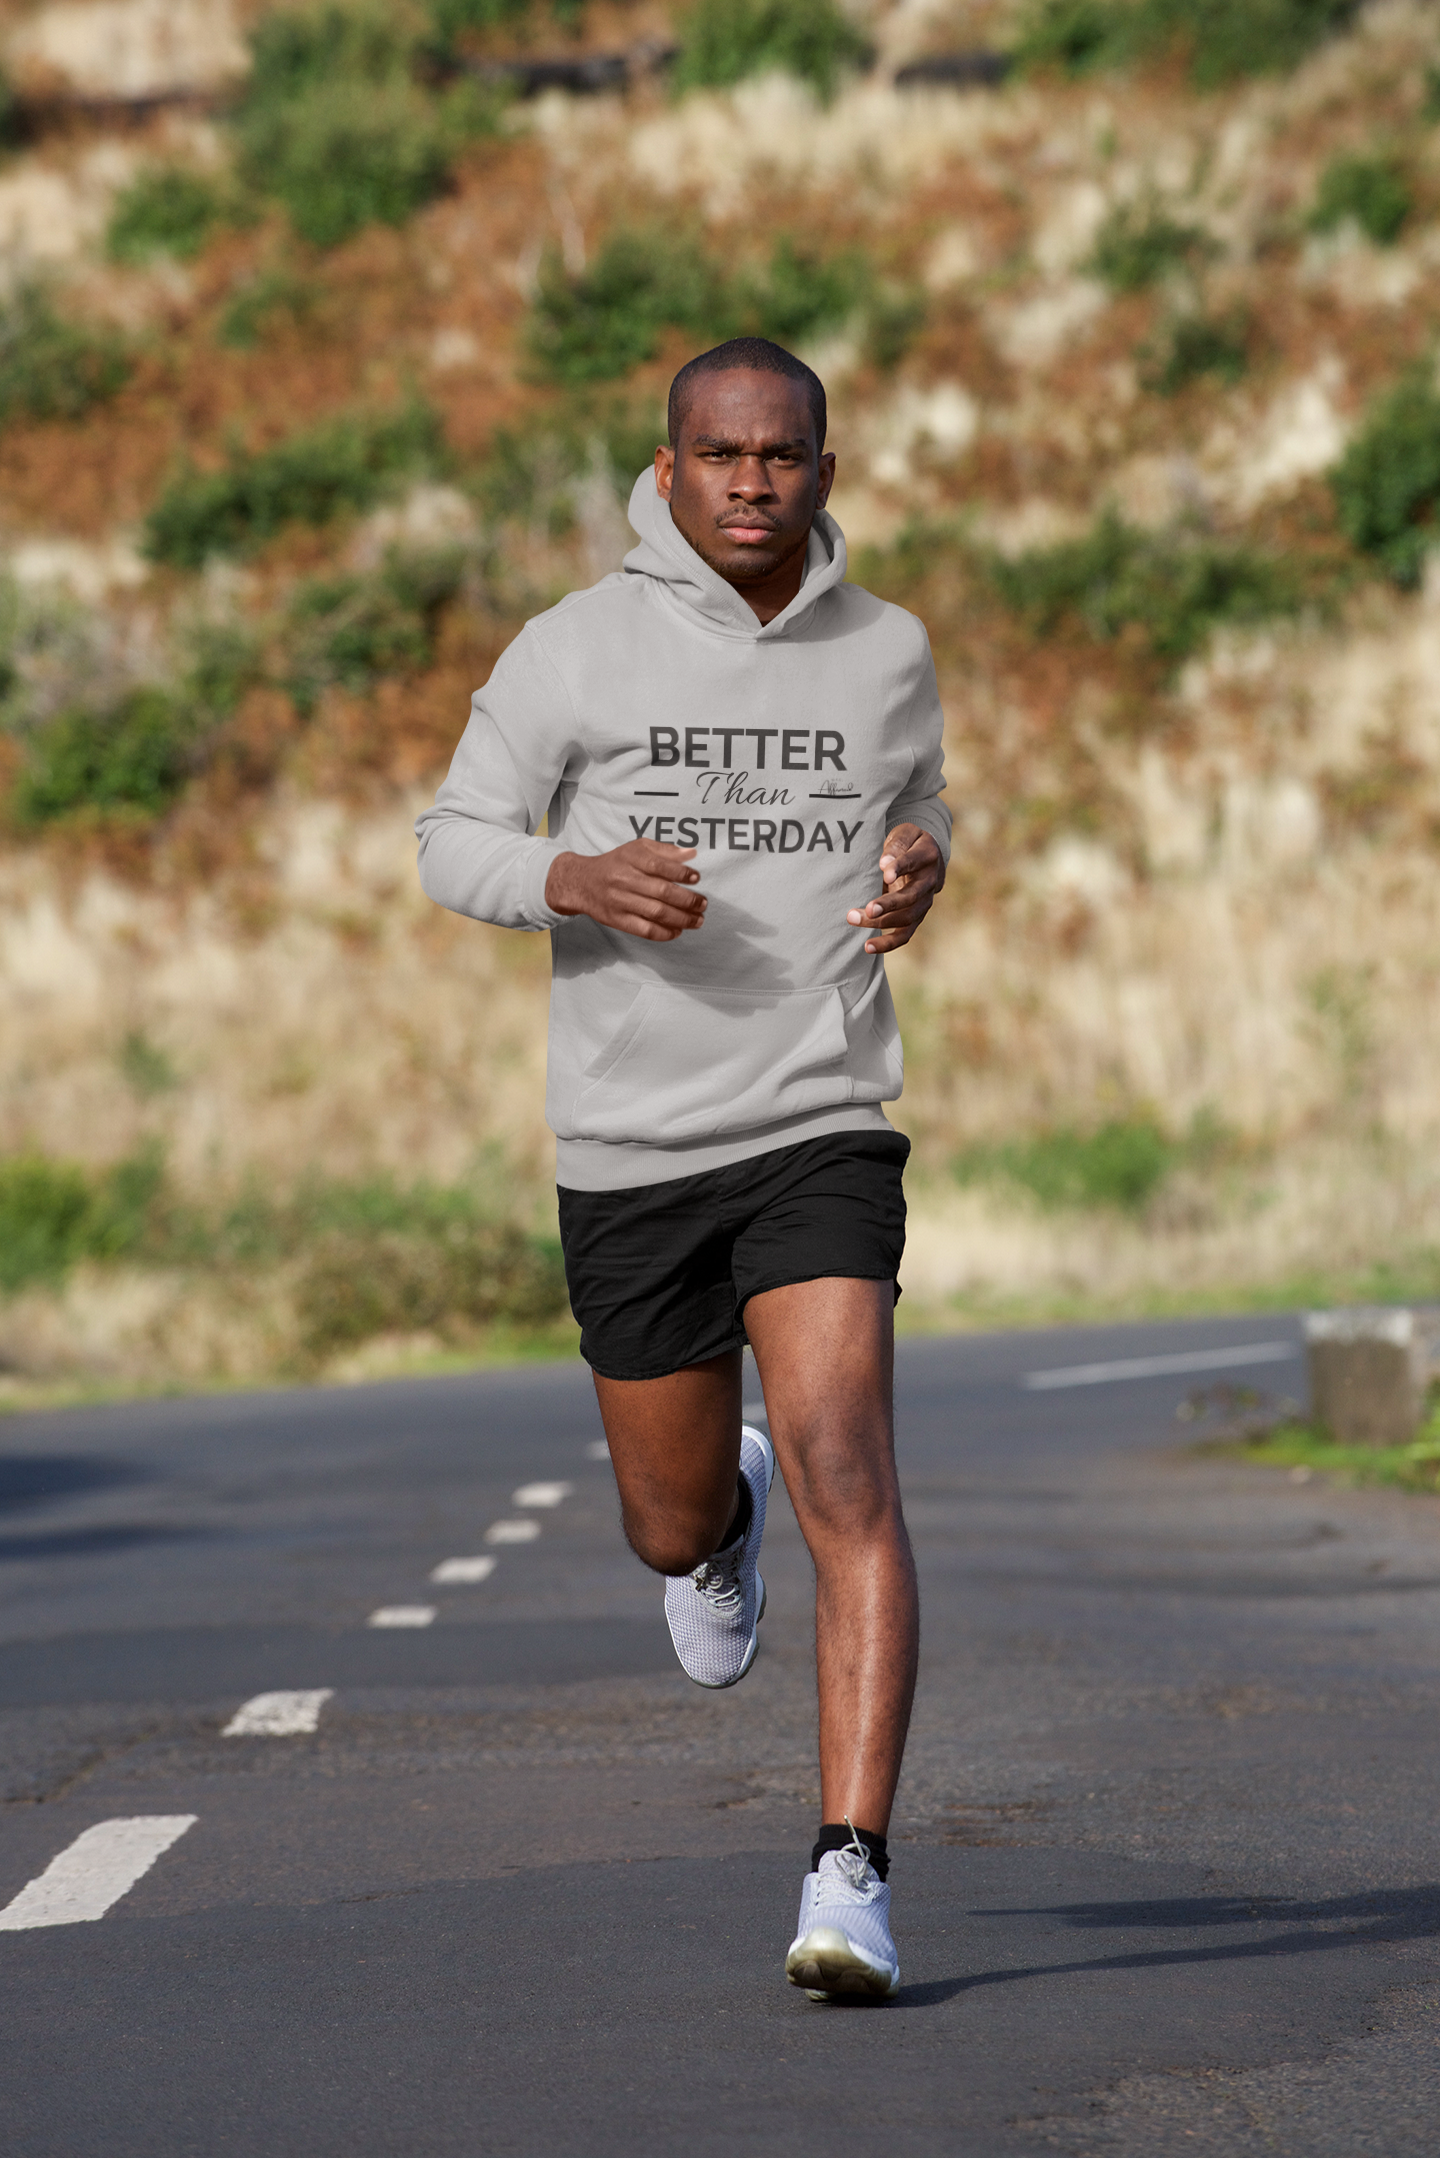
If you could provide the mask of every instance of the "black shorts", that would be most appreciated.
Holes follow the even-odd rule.
[[[743,1308],[749,1296],[796,1282],[836,1277],[895,1281],[904,1248],[905,1214],[902,1173],[911,1142],[898,1132],[841,1132],[744,1159],[716,1171],[602,1193],[559,1187],[559,1220],[571,1306],[582,1328],[581,1353],[601,1376],[632,1381],[666,1375],[744,1345]]]

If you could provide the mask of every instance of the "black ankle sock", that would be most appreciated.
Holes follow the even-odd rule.
[[[738,1504],[734,1520],[720,1549],[729,1549],[747,1533],[753,1517],[753,1501],[749,1484],[742,1475],[737,1481]]]
[[[822,1824],[812,1852],[811,1871],[818,1870],[820,1859],[826,1853],[847,1847],[856,1839],[869,1850],[869,1862],[880,1880],[884,1882],[888,1876],[888,1857],[886,1837],[861,1827],[853,1832],[847,1823]]]

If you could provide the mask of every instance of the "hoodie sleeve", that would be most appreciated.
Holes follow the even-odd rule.
[[[933,660],[923,625],[911,617],[910,622],[914,635],[911,651],[900,668],[892,694],[889,726],[909,739],[912,757],[910,778],[889,808],[886,833],[902,822],[914,823],[934,838],[947,864],[950,854],[952,816],[940,797],[945,785],[943,761],[943,715]]]
[[[501,656],[487,685],[473,696],[470,718],[433,806],[417,819],[420,883],[429,898],[452,911],[499,926],[536,930],[553,927],[564,918],[545,903],[544,892],[551,862],[566,849],[562,839],[535,836],[568,770],[582,754],[577,723],[565,686],[534,633],[527,628]]]

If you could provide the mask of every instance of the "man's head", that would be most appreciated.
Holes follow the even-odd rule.
[[[726,580],[742,588],[763,619],[780,610],[799,587],[810,528],[833,483],[835,459],[823,449],[826,421],[825,392],[815,373],[782,348],[761,338],[734,339],[694,359],[674,378],[669,399],[669,445],[656,453],[656,481],[683,538]]]

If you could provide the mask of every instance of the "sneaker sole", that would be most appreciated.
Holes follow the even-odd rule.
[[[838,1927],[814,1927],[791,1947],[786,1959],[786,1977],[791,1984],[805,1991],[811,2000],[822,2001],[838,1997],[887,1998],[899,1989],[899,1972],[873,1963]]]

